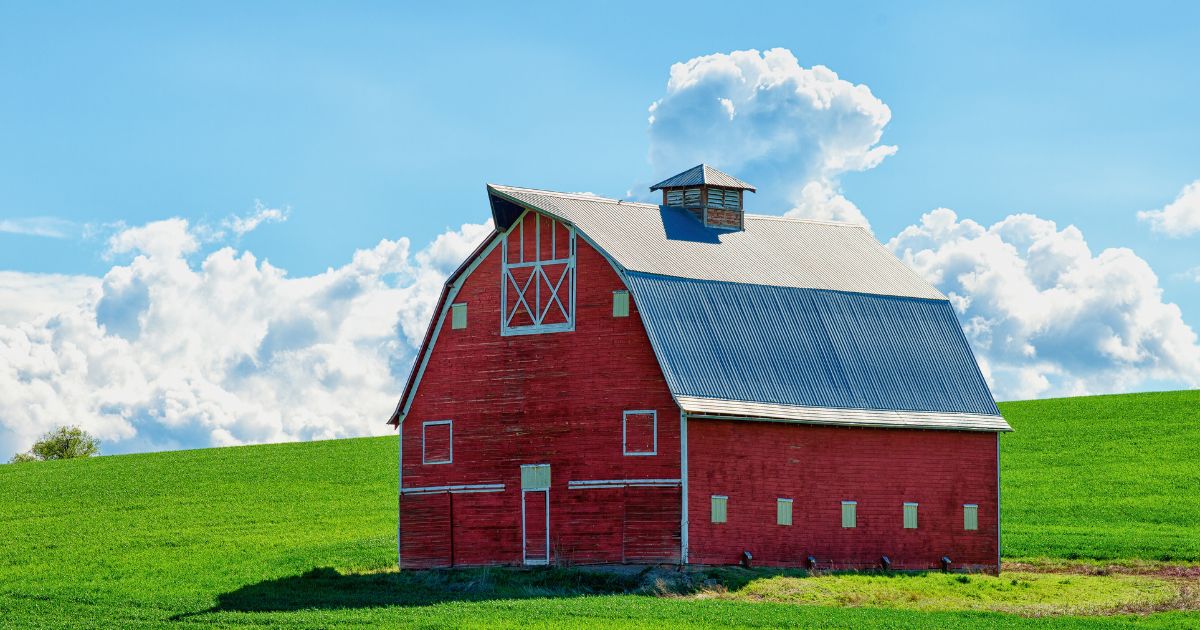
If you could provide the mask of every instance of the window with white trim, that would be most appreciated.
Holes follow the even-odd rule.
[[[973,531],[978,530],[978,504],[963,504],[964,513],[964,530]]]
[[[522,490],[530,491],[533,490],[546,490],[550,488],[551,472],[549,464],[527,464],[521,466],[521,470]]]
[[[856,528],[857,523],[856,514],[856,509],[857,505],[856,501],[841,501],[841,522],[842,528]]]
[[[613,292],[613,317],[629,317],[629,302],[630,298],[628,290],[618,290]]]
[[[726,523],[727,517],[727,496],[719,495],[711,495],[711,523]]]
[[[422,426],[422,464],[448,464],[453,462],[453,425],[451,420],[425,421]]]
[[[451,305],[451,317],[452,329],[465,329],[467,325],[467,305],[464,303],[460,303]]]
[[[790,498],[777,498],[777,524],[784,526],[792,526],[792,516],[793,500]]]
[[[576,238],[573,226],[558,221],[534,211],[527,211],[509,229],[502,242],[501,331],[503,335],[535,334],[573,330],[575,321]]]
[[[657,454],[657,415],[655,410],[623,411],[623,454],[629,456],[651,456]]]
[[[903,505],[903,527],[906,529],[918,529],[918,503],[912,502],[905,502]]]

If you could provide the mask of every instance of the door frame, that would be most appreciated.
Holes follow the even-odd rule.
[[[550,545],[550,531],[551,525],[550,518],[549,485],[541,488],[526,488],[522,479],[521,505],[522,563],[528,566],[545,566],[549,564],[551,552]],[[542,493],[544,498],[545,520],[545,554],[543,558],[529,559],[527,546],[528,540],[526,516],[526,495],[532,493]],[[547,464],[525,464],[521,468],[531,467],[550,466]]]

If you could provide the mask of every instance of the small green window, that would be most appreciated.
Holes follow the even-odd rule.
[[[918,525],[918,503],[912,502],[905,502],[903,505],[903,527],[906,529],[917,529]]]
[[[711,519],[713,523],[725,523],[727,516],[727,496],[713,495],[711,498],[712,503],[711,508]]]
[[[613,291],[613,317],[627,317],[629,314],[629,292],[626,290]]]
[[[452,304],[451,309],[452,329],[465,329],[467,325],[467,304],[463,303],[458,304]]]
[[[547,464],[536,464],[532,465],[521,465],[521,472],[522,490],[544,490],[550,488],[550,466]]]
[[[978,504],[964,504],[964,529],[967,530],[973,531],[978,529]]]
[[[856,501],[842,501],[842,528],[856,528]]]
[[[793,500],[789,498],[777,498],[777,524],[784,526],[792,526],[792,516]]]

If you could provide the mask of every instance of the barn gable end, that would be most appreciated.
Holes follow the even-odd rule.
[[[469,270],[450,284],[458,283],[451,302],[468,304],[470,316],[466,329],[450,329],[446,307],[434,343],[430,343],[420,381],[401,424],[400,558],[404,568],[490,564],[522,564],[533,549],[522,541],[522,510],[530,527],[539,501],[550,506],[549,549],[552,560],[568,562],[678,561],[680,552],[681,501],[679,414],[649,345],[635,304],[626,317],[613,317],[612,295],[625,286],[609,262],[586,242],[576,243],[576,269],[580,282],[575,295],[575,331],[509,335],[502,333],[501,279],[505,279],[502,246],[491,246]],[[429,420],[453,420],[453,464],[423,465],[422,427]],[[626,411],[657,416],[652,435],[640,437],[655,447],[654,455],[626,454],[624,435]],[[523,490],[522,466],[549,464],[548,491]]]

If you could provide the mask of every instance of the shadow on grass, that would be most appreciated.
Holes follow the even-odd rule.
[[[279,578],[248,585],[218,596],[216,604],[208,610],[178,615],[175,620],[202,614],[221,612],[273,612],[318,609],[340,609],[397,606],[423,606],[445,602],[558,597],[632,593],[640,587],[645,571],[630,573],[599,572],[550,568],[526,570],[495,568],[367,573],[342,573],[332,567],[313,568],[300,575]]]
[[[614,594],[685,595],[704,590],[739,591],[755,580],[779,576],[807,577],[807,571],[784,569],[744,569],[733,567],[716,567],[684,572],[665,567],[627,567],[610,568],[551,568],[521,569],[504,567],[368,573],[344,573],[329,567],[315,568],[299,575],[262,581],[219,595],[215,605],[207,610],[177,615],[173,620],[220,612],[279,612],[321,609],[422,606],[448,602],[465,602],[504,599],[559,598]]]

